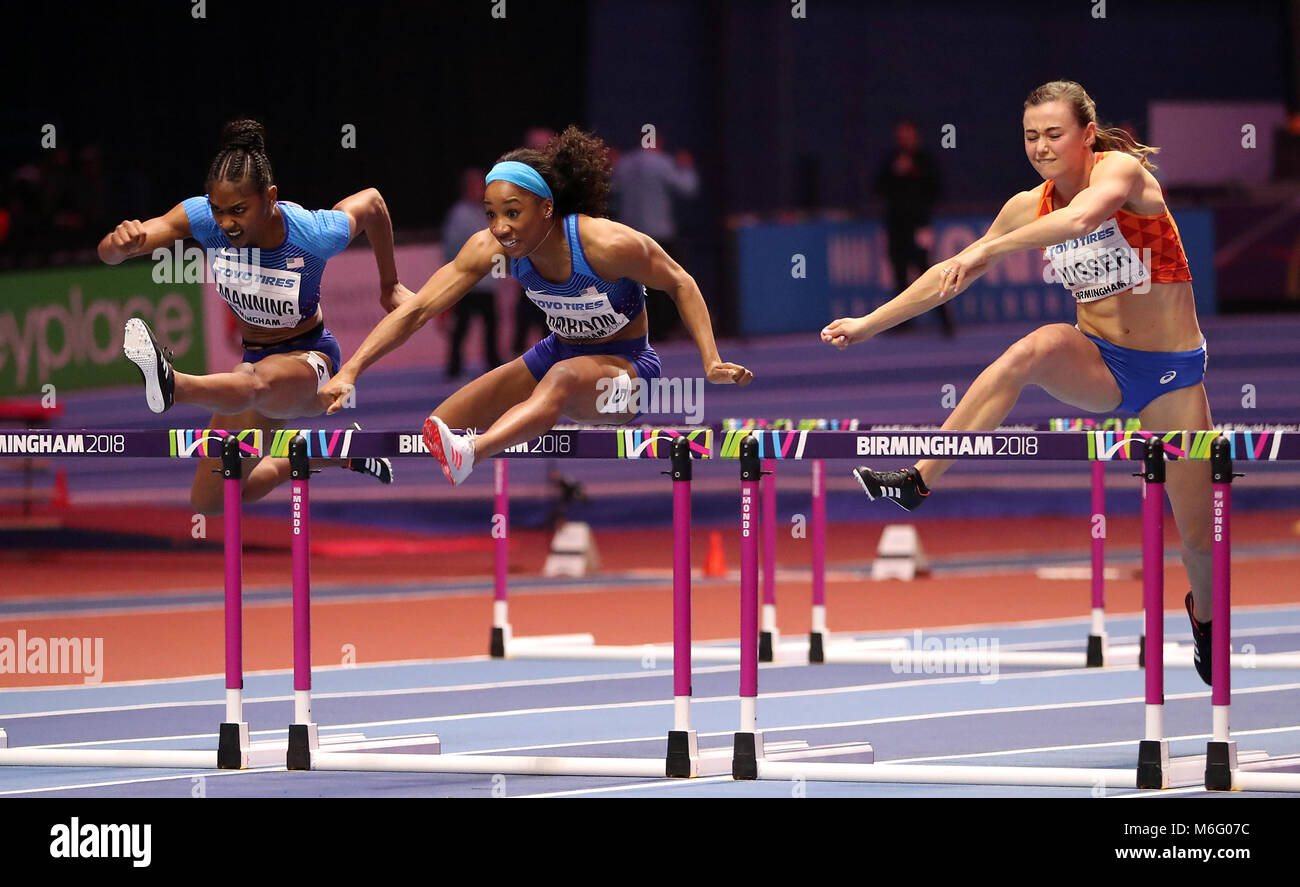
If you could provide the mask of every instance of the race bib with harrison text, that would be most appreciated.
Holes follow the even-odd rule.
[[[614,309],[607,293],[598,292],[594,287],[588,287],[576,296],[560,297],[528,289],[526,293],[529,299],[546,313],[548,326],[551,331],[560,336],[573,339],[594,339],[606,337],[618,331],[628,324],[629,320],[626,315]]]

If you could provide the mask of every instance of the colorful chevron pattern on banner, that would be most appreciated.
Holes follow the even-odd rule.
[[[734,430],[725,432],[720,455],[724,459],[739,459],[741,444],[745,437],[752,436],[758,441],[758,458],[769,459],[802,459],[809,430],[785,431]]]
[[[649,458],[660,458],[670,453],[673,442],[676,438],[684,436],[690,443],[692,458],[710,458],[713,454],[713,430],[709,428],[700,428],[685,432],[674,429],[622,429],[618,439],[617,458],[624,459]]]
[[[232,433],[219,429],[174,429],[168,431],[171,456],[179,458],[221,458],[222,441]],[[235,437],[240,441],[240,451],[243,456],[259,456],[263,454],[262,448],[264,432],[258,428],[239,431]]]
[[[1216,438],[1224,436],[1231,445],[1230,456],[1233,460],[1278,460],[1284,431],[1181,431],[1160,435],[1167,457],[1174,459],[1209,460],[1211,445]],[[1088,457],[1092,460],[1130,459],[1138,457],[1147,440],[1156,436],[1153,432],[1133,431],[1116,432],[1096,431],[1088,434]]]
[[[353,429],[320,430],[298,429],[275,430],[267,455],[274,457],[289,457],[289,444],[297,434],[303,435],[307,443],[308,451],[307,455],[311,458],[348,458],[352,441]]]

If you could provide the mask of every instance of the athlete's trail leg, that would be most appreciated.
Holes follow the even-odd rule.
[[[1192,591],[1194,615],[1199,622],[1212,620],[1212,487],[1209,462],[1205,461],[1179,461],[1168,463],[1166,475],[1166,490],[1182,542],[1181,553]],[[1210,430],[1213,426],[1203,383],[1163,394],[1141,411],[1140,418],[1142,427],[1154,430]]]

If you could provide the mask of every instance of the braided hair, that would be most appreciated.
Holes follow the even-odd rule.
[[[249,119],[229,121],[223,128],[221,149],[212,162],[206,178],[206,190],[210,191],[213,184],[219,181],[239,183],[246,180],[257,192],[264,192],[274,184],[272,169],[265,147],[265,129],[260,122]]]
[[[611,186],[612,170],[608,149],[603,140],[574,126],[570,126],[539,150],[523,148],[511,151],[499,157],[498,162],[520,161],[534,168],[551,188],[557,214],[561,216],[580,213],[595,217],[604,216]]]

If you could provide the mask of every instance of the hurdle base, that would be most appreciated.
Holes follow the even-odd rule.
[[[293,724],[289,725],[288,742],[286,753],[286,770],[311,770],[313,753],[319,749],[319,740],[318,727],[314,722],[309,724]]]
[[[756,780],[758,776],[758,762],[764,758],[763,737],[762,730],[753,732],[739,732],[734,735],[734,740],[732,760],[732,774],[734,780]]]
[[[823,633],[819,632],[812,632],[809,637],[809,663],[825,663],[825,637]]]
[[[245,769],[249,766],[250,752],[250,741],[248,724],[244,722],[236,723],[221,723],[219,729],[217,764],[218,769]]]
[[[1085,663],[1086,668],[1099,668],[1105,666],[1106,636],[1093,634],[1088,636]]]
[[[1145,662],[1146,642],[1145,633],[1139,637],[1138,650],[1138,657],[1137,664],[1139,668],[1145,668]]]
[[[1205,772],[1205,788],[1210,791],[1231,791],[1233,787],[1233,772],[1238,768],[1237,742],[1233,741],[1210,741],[1207,745]]]
[[[758,658],[759,661],[769,663],[774,661],[774,645],[777,643],[775,631],[760,631]]]
[[[665,775],[670,778],[694,778],[698,773],[699,748],[697,732],[693,730],[679,731],[675,730],[668,733]]]
[[[1139,746],[1136,785],[1137,789],[1163,789],[1168,787],[1168,781],[1170,762],[1168,742],[1164,740],[1141,740]]]
[[[491,630],[490,647],[489,654],[491,658],[506,658],[507,641],[510,635],[510,627],[508,624],[503,626],[493,626]]]

